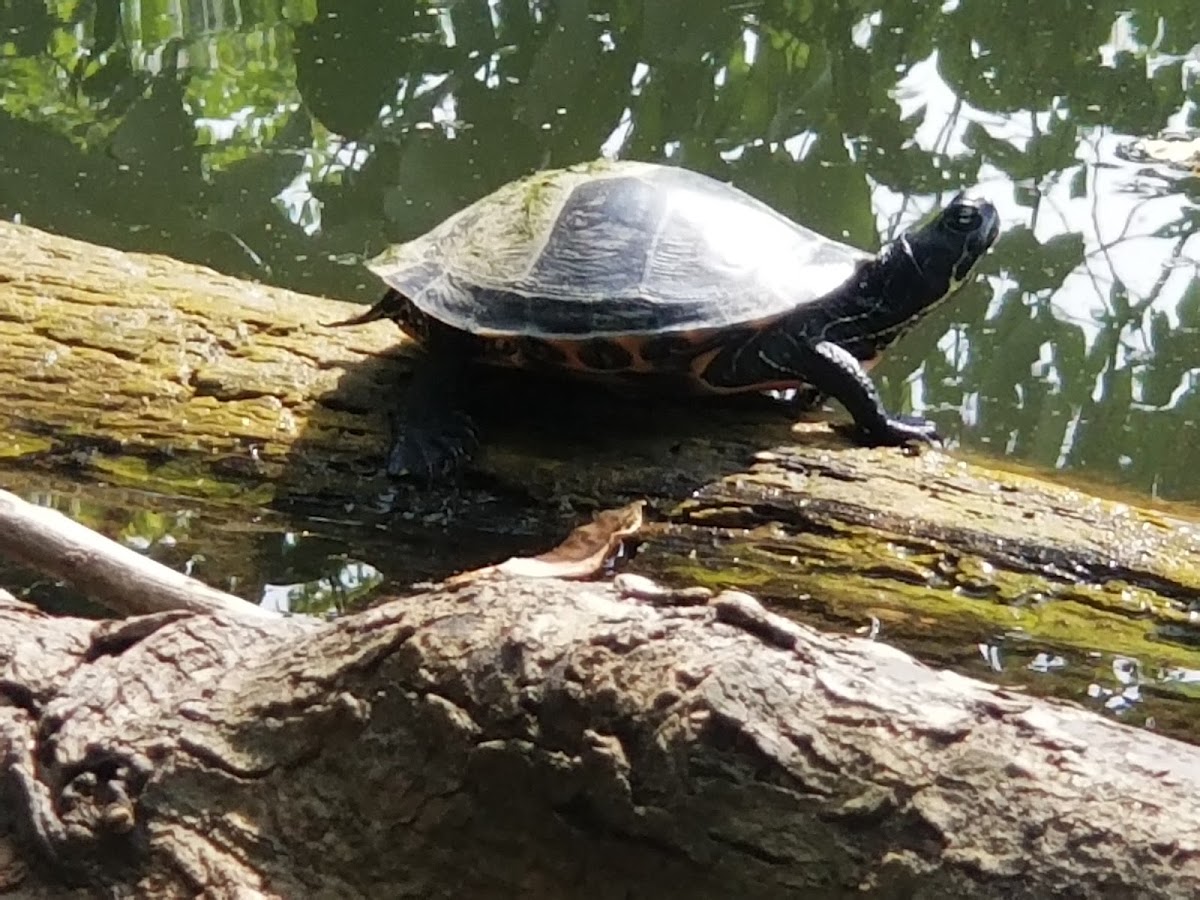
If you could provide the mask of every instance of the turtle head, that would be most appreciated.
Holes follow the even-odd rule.
[[[871,346],[877,352],[915,325],[920,318],[950,296],[969,278],[979,262],[998,237],[1000,230],[999,214],[990,202],[960,193],[925,223],[902,235],[885,248],[877,259],[864,265],[848,299],[860,310],[856,316],[838,315],[837,324],[856,329],[846,339],[869,338]]]
[[[931,306],[950,295],[967,280],[988,249],[995,243],[1000,231],[1000,220],[996,208],[988,201],[959,193],[939,212],[922,226],[905,234],[896,241],[893,252],[908,259],[914,269],[919,285],[914,293],[925,298],[924,305]]]

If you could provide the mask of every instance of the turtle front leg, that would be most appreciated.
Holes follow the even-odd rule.
[[[390,413],[391,444],[387,454],[386,471],[392,477],[406,476],[428,481],[449,476],[465,463],[478,445],[477,430],[472,418],[459,407],[468,360],[467,356],[448,342],[435,340],[427,343],[425,355],[416,362],[410,385],[403,401]]]
[[[932,421],[919,417],[893,415],[886,410],[875,385],[860,363],[849,351],[835,343],[824,341],[811,346],[816,359],[810,364],[805,365],[806,380],[820,391],[838,400],[854,419],[856,439],[867,446],[899,446],[913,441],[940,442],[940,438]]]
[[[923,418],[893,415],[886,410],[875,386],[857,358],[840,345],[827,341],[813,342],[805,336],[778,330],[751,339],[747,344],[727,350],[715,356],[702,377],[719,390],[750,388],[757,384],[772,384],[792,379],[840,402],[855,421],[854,437],[866,446],[899,446],[913,441],[940,442],[934,423]]]

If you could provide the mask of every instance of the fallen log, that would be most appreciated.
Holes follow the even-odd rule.
[[[1200,889],[1200,813],[1188,799],[1200,788],[1200,755],[1184,745],[1106,721],[1092,714],[929,670],[892,647],[859,638],[827,636],[765,612],[746,596],[726,592],[704,607],[661,607],[622,599],[611,585],[495,577],[397,602],[308,633],[294,621],[179,615],[121,625],[53,620],[12,601],[0,606],[0,658],[8,660],[0,714],[0,745],[6,748],[5,810],[21,810],[44,859],[75,879],[122,896],[553,897],[732,897],[857,896],[996,897],[1195,896]]]
[[[172,260],[105,249],[0,222],[0,397],[0,458],[21,469],[142,490],[138,503],[153,506],[156,494],[189,497],[212,508],[318,511],[300,522],[311,530],[361,522],[356,538],[370,546],[369,560],[397,583],[434,578],[554,544],[590,512],[645,498],[650,505],[636,566],[667,582],[744,588],[780,607],[816,610],[823,621],[845,628],[879,621],[889,639],[936,659],[941,650],[926,646],[931,620],[968,648],[996,634],[1019,634],[1056,651],[1092,652],[1100,628],[1104,650],[1171,666],[1200,668],[1190,606],[1200,595],[1200,535],[1168,515],[931,451],[917,456],[849,446],[819,420],[794,425],[780,411],[742,402],[703,410],[630,402],[601,393],[483,379],[478,387],[489,441],[463,484],[441,491],[391,484],[381,474],[388,404],[407,371],[407,346],[388,322],[338,330],[322,326],[357,309],[348,304],[250,284]],[[406,552],[403,536],[418,540],[417,552]]]
[[[25,857],[116,893],[229,895],[624,896],[967,895],[1190,896],[1199,888],[1190,795],[1200,759],[1191,747],[1070,708],[930,670],[882,643],[823,635],[764,613],[743,595],[726,593],[704,607],[657,607],[604,586],[496,577],[433,591],[319,628],[298,620],[176,613],[113,624],[49,618],[9,599],[0,613],[0,742],[6,761],[0,829],[26,834]],[[671,583],[747,586],[783,607],[817,603],[845,624],[876,616],[893,641],[936,626],[1022,628],[1053,645],[1084,647],[1099,622],[1108,648],[1133,653],[1150,649],[1153,627],[1185,629],[1200,580],[1195,532],[1171,517],[929,452],[918,456],[848,447],[822,423],[793,427],[740,405],[701,416],[596,397],[556,408],[551,429],[499,393],[492,441],[465,484],[447,492],[389,486],[377,475],[384,439],[383,403],[405,372],[404,349],[389,326],[330,331],[318,324],[345,316],[346,305],[245,284],[168,260],[120,254],[0,223],[0,335],[11,350],[0,366],[5,456],[23,469],[111,481],[243,508],[317,501],[366,517],[380,495],[421,527],[564,533],[583,510],[646,497],[658,521],[643,529],[636,566]],[[1195,666],[1190,647],[1156,643],[1157,659]]]

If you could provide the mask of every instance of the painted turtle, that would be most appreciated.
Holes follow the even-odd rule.
[[[596,162],[533,175],[500,188],[413,241],[388,249],[368,265],[390,288],[376,305],[341,325],[390,318],[425,347],[403,409],[396,418],[386,469],[391,474],[438,475],[452,469],[475,445],[475,427],[459,406],[461,374],[470,361],[513,366],[628,383],[658,384],[671,390],[728,393],[804,387],[839,401],[854,419],[856,437],[866,445],[894,445],[937,438],[932,422],[888,413],[866,371],[885,347],[960,286],[999,234],[999,216],[991,203],[959,194],[925,225],[898,238],[875,257],[806,229],[728,184],[685,169],[639,162]]]

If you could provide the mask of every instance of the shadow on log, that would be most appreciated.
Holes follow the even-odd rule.
[[[1194,896],[1200,888],[1196,815],[1187,800],[1200,785],[1200,754],[1186,745],[1057,704],[931,670],[883,643],[823,635],[765,612],[744,595],[726,591],[706,606],[655,606],[605,585],[495,578],[430,591],[328,625],[297,618],[168,612],[112,623],[50,618],[8,598],[0,612],[0,742],[6,761],[0,829],[19,838],[30,894],[67,874],[82,886],[141,895],[510,897],[1065,896]],[[1051,645],[1088,649],[1098,628],[1111,648],[1195,667],[1188,612],[1200,586],[1196,533],[1170,517],[945,456],[847,447],[820,423],[792,427],[751,404],[691,414],[600,398],[558,404],[550,426],[505,388],[491,418],[496,435],[465,483],[452,491],[419,491],[381,481],[382,403],[407,368],[391,325],[332,331],[318,324],[345,316],[346,305],[245,284],[167,260],[116,253],[0,223],[0,388],[6,457],[22,469],[108,481],[243,509],[317,503],[447,536],[518,530],[559,539],[585,511],[646,497],[654,514],[633,565],[672,584],[748,587],[783,610],[814,603],[845,623],[879,618],[889,639],[937,627],[1023,629]]]

